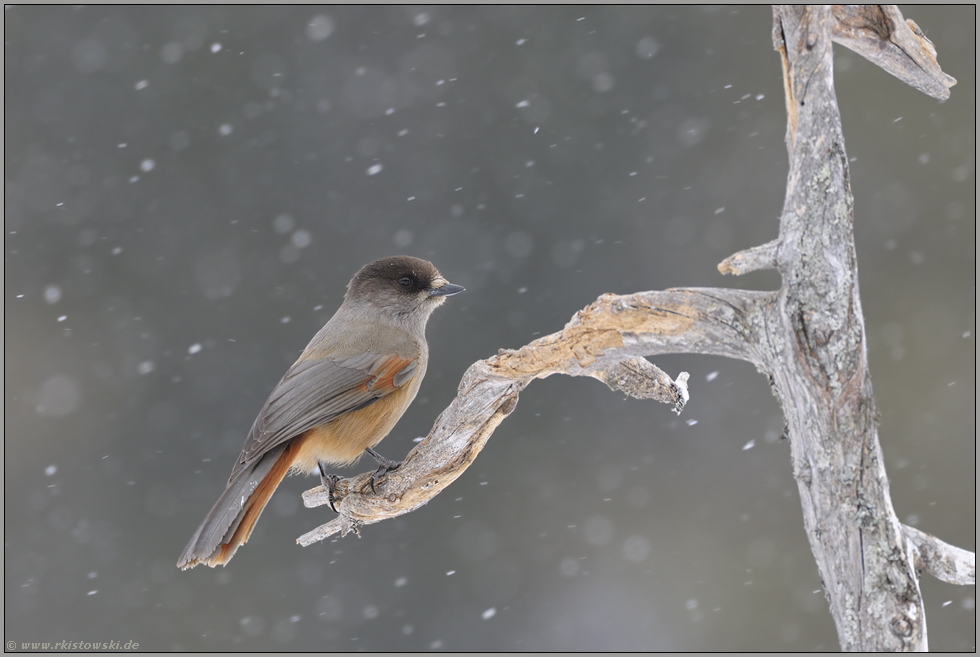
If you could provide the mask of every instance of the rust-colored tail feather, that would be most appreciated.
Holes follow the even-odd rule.
[[[225,490],[186,546],[177,563],[179,568],[187,569],[203,563],[211,567],[228,564],[240,545],[247,541],[259,517],[270,498],[289,470],[302,442],[299,438],[267,453],[251,468],[244,469],[230,480]]]

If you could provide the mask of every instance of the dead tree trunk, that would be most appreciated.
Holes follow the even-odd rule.
[[[927,650],[926,620],[917,576],[924,570],[949,583],[975,584],[975,556],[900,523],[893,509],[877,433],[877,413],[872,392],[858,282],[848,165],[833,82],[832,40],[837,40],[924,92],[943,99],[955,81],[939,69],[931,43],[892,6],[834,7],[787,6],[774,8],[773,44],[782,56],[788,117],[787,144],[791,166],[777,240],[733,255],[718,266],[723,273],[736,274],[773,267],[783,276],[780,290],[770,293],[725,289],[680,289],[620,296],[606,295],[576,314],[563,331],[472,365],[463,376],[456,399],[439,417],[428,437],[372,493],[368,473],[340,482],[339,517],[297,540],[304,545],[417,509],[456,479],[473,461],[498,424],[515,408],[520,391],[533,380],[557,373],[591,376],[633,396],[673,403],[679,413],[687,399],[686,373],[673,380],[641,357],[669,353],[716,354],[749,361],[768,377],[784,412],[806,529],[837,627],[841,646],[845,650]],[[307,507],[326,504],[327,493],[320,487],[303,494]]]

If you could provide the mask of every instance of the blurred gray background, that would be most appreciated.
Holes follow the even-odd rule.
[[[780,412],[764,378],[746,363],[684,354],[654,359],[669,374],[690,371],[692,399],[679,419],[667,406],[622,398],[595,381],[554,377],[532,384],[472,467],[448,491],[414,514],[305,549],[294,538],[332,517],[328,509],[305,510],[299,497],[317,478],[290,477],[275,495],[251,539],[226,569],[176,570],[176,556],[221,491],[255,414],[288,365],[338,306],[351,274],[373,258],[402,253],[431,259],[451,281],[467,287],[430,321],[431,364],[418,399],[379,451],[401,459],[450,401],[468,364],[557,330],[598,295],[685,286],[778,287],[775,272],[724,279],[715,268],[725,256],[776,237],[787,169],[783,85],[768,8],[420,7],[233,8],[7,7],[5,31],[5,641],[132,641],[153,650],[834,650],[838,642],[805,534]],[[903,7],[935,43],[943,69],[960,81],[945,104],[928,98],[836,45],[835,76],[852,175],[862,294],[884,453],[895,507],[902,520],[967,549],[975,547],[975,7]],[[922,578],[932,649],[971,650],[975,644],[975,589],[947,585]]]

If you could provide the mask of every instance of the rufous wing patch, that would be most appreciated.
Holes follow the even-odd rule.
[[[377,396],[385,396],[395,391],[410,381],[418,370],[418,361],[414,359],[406,359],[395,356],[381,362],[372,372],[374,376],[365,383],[366,387]]]

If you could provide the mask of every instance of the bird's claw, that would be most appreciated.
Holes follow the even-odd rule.
[[[337,484],[341,479],[341,477],[335,474],[326,474],[324,467],[322,463],[318,463],[321,479],[321,483],[328,491],[328,505],[335,513],[339,513],[336,508],[336,503],[340,501],[336,499]]]
[[[370,482],[372,493],[376,493],[376,484],[381,476],[392,470],[399,468],[403,462],[401,461],[395,461],[382,456],[371,448],[365,450],[378,464],[378,469],[371,475]]]
[[[390,471],[398,468],[402,465],[402,461],[395,461],[384,459],[384,462],[379,462],[379,466],[375,472],[371,474],[370,482],[372,493],[376,493],[376,484],[379,482],[380,478]]]

